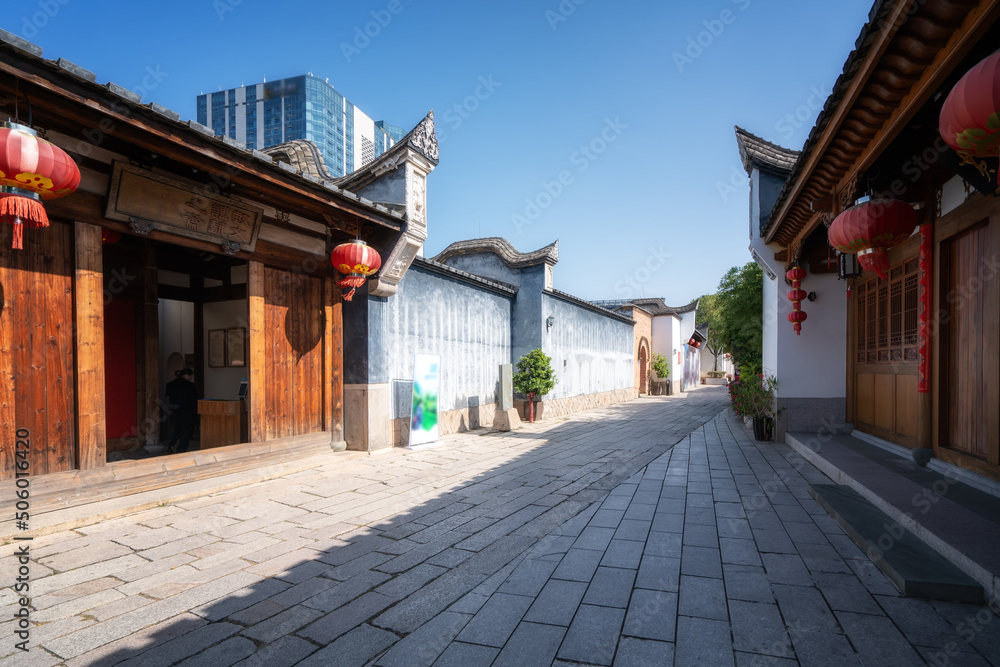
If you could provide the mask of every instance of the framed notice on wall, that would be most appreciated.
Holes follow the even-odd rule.
[[[416,354],[412,395],[409,443],[409,447],[436,442],[439,437],[438,408],[438,400],[440,381],[440,354]]]
[[[243,367],[246,365],[245,354],[245,347],[246,329],[242,327],[238,328],[231,328],[227,330],[227,365],[231,367]]]
[[[218,329],[216,330],[209,330],[208,335],[208,366],[211,368],[220,368],[226,366],[226,329]]]

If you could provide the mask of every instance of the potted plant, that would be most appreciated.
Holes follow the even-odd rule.
[[[759,441],[767,441],[773,438],[775,420],[779,417],[785,407],[777,407],[774,394],[777,384],[775,376],[757,375],[739,376],[729,384],[729,392],[733,409],[738,417],[751,419],[753,423],[755,439]]]
[[[528,413],[529,423],[534,422],[534,404],[536,397],[546,394],[553,389],[557,381],[552,367],[550,358],[539,349],[535,349],[524,356],[517,362],[517,371],[513,376],[513,384],[515,391],[527,395],[528,401]]]
[[[668,380],[670,372],[670,365],[669,360],[665,355],[657,353],[652,356],[651,363],[651,367],[657,378],[654,382],[654,385],[658,385],[660,388],[658,392],[659,395],[670,395],[670,386]]]

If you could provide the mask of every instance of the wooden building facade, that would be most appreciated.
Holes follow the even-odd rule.
[[[1000,202],[997,198],[997,159],[962,160],[942,139],[938,125],[943,102],[962,75],[1000,47],[1000,3],[995,0],[895,0],[876,3],[858,42],[771,210],[770,219],[759,234],[780,266],[799,264],[809,271],[802,288],[811,290],[830,281],[828,227],[838,215],[863,195],[903,200],[917,209],[921,226],[908,240],[889,251],[891,268],[885,281],[868,271],[848,279],[845,322],[844,421],[867,434],[911,449],[924,447],[941,460],[994,479],[1000,479]],[[919,330],[920,281],[931,287],[931,307],[924,341]],[[840,300],[822,298],[805,310],[845,308]],[[810,327],[809,319],[803,325],[801,345],[809,346]],[[918,377],[922,362],[926,370],[925,385]],[[816,355],[830,354],[818,346],[810,351]],[[776,327],[791,327],[781,315]],[[921,252],[931,254],[922,266]]]
[[[0,113],[30,125],[76,160],[83,178],[75,194],[44,203],[51,223],[47,228],[25,229],[23,250],[11,250],[12,226],[0,224],[0,481],[15,477],[15,433],[30,434],[29,464],[31,476],[65,473],[78,484],[88,483],[79,471],[136,468],[138,474],[154,470],[138,461],[108,462],[110,453],[160,444],[170,414],[162,399],[168,369],[191,366],[202,397],[232,400],[243,417],[228,441],[248,456],[268,451],[289,453],[345,448],[343,325],[341,290],[329,259],[333,246],[358,237],[379,251],[386,269],[371,285],[372,294],[391,295],[426,235],[426,221],[411,218],[425,207],[423,180],[438,158],[432,114],[366,169],[366,182],[354,188],[357,178],[332,179],[297,145],[254,151],[156,104],[143,104],[138,96],[67,61],[44,59],[39,47],[0,30]],[[157,469],[198,465],[198,453],[164,458],[187,459]],[[168,359],[166,339],[179,337],[185,349]],[[248,388],[243,403],[236,394],[244,377]],[[206,426],[203,418],[202,438],[220,438]]]

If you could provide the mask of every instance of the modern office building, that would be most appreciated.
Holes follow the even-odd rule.
[[[324,160],[328,172],[335,177],[346,175],[374,160],[403,136],[402,129],[381,121],[375,122],[342,95],[327,81],[309,74],[201,95],[197,97],[197,122],[212,128],[217,135],[226,136],[244,143],[249,148],[261,149],[296,139],[305,139],[315,143]]]

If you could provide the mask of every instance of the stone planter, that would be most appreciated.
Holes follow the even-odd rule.
[[[724,378],[713,378],[709,377],[704,380],[705,385],[726,385],[728,381]]]

